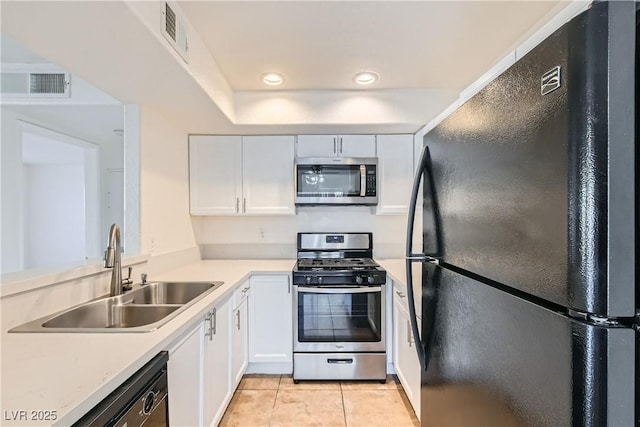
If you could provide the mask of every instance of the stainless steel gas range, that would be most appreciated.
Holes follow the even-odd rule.
[[[355,379],[384,381],[386,377],[385,331],[386,327],[385,298],[386,272],[372,258],[372,233],[298,233],[297,250],[298,259],[293,271],[294,315],[294,357],[293,380],[328,380]]]

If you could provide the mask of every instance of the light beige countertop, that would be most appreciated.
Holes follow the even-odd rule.
[[[156,276],[149,277],[149,281],[223,281],[225,284],[155,331],[140,333],[9,333],[3,329],[1,336],[1,403],[2,425],[40,426],[45,425],[70,425],[80,418],[159,352],[166,349],[184,332],[201,319],[212,304],[230,295],[237,285],[253,274],[290,274],[296,260],[210,260],[197,262]],[[34,419],[31,411],[49,411],[55,414],[55,419],[43,420]]]
[[[394,281],[394,286],[400,286],[406,292],[407,288],[406,265],[404,259],[375,259],[387,272],[388,277]],[[416,309],[418,317],[421,317],[422,297],[421,299],[422,279],[422,263],[413,263],[412,265],[413,287]]]

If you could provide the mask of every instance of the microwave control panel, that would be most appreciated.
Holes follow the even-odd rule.
[[[376,196],[376,170],[375,166],[369,166],[366,170],[366,189],[365,196]]]

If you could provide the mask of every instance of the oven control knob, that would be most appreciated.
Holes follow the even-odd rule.
[[[355,280],[357,284],[362,284],[363,282],[363,277],[361,276],[356,276]]]
[[[322,276],[319,276],[317,280],[318,284],[322,284],[324,279],[323,278]]]
[[[311,276],[306,276],[305,279],[306,284],[311,284],[312,278]]]
[[[368,276],[367,281],[369,284],[373,284],[374,282],[374,277],[372,276]]]

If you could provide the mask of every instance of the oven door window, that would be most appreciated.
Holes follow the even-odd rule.
[[[355,197],[360,195],[361,191],[361,174],[359,165],[322,166],[318,165],[298,165],[297,170],[297,197]]]
[[[381,320],[381,291],[376,291],[360,293],[327,293],[299,292],[298,297],[298,342],[380,342],[382,329]]]

